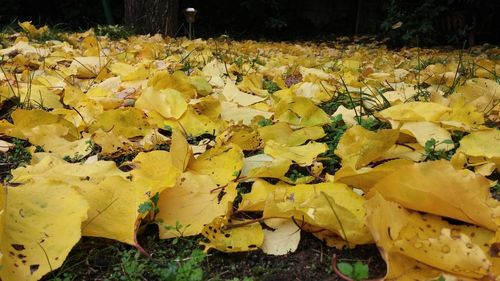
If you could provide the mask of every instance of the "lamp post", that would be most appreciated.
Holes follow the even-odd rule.
[[[188,22],[188,28],[189,38],[191,41],[193,33],[192,32],[192,25],[194,24],[197,11],[195,8],[189,7],[184,10],[184,14],[187,22]]]

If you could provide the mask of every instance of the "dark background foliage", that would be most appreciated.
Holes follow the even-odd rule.
[[[194,7],[198,9],[197,21],[195,25],[195,35],[203,37],[214,37],[225,34],[238,39],[303,40],[326,40],[345,35],[373,34],[390,37],[392,45],[418,45],[451,44],[460,45],[466,40],[478,43],[486,42],[495,43],[500,42],[500,21],[494,19],[495,15],[500,15],[500,0],[490,0],[370,0],[345,1],[325,0],[243,0],[239,1],[229,0],[180,0],[179,8]],[[70,30],[82,30],[96,25],[110,23],[106,18],[101,0],[67,0],[63,1],[51,0],[2,0],[0,7],[0,26],[5,26],[18,21],[30,20],[37,24],[47,24]],[[123,24],[124,0],[108,0],[115,23]],[[179,16],[177,36],[183,36],[188,34],[183,15]],[[402,22],[401,28],[392,28],[397,22]]]
[[[80,30],[87,29],[98,24],[106,24],[105,14],[100,0],[5,0],[1,0],[0,9],[0,26],[4,26],[19,21],[31,21],[35,24],[47,24],[51,26],[57,25],[61,28],[71,30]],[[123,16],[123,0],[109,0],[113,15],[118,23]]]

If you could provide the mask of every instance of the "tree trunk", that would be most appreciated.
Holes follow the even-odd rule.
[[[125,24],[133,28],[136,32],[144,34],[153,34],[160,33],[169,36],[174,36],[178,26],[179,4],[179,0],[124,0],[125,10],[124,20]]]

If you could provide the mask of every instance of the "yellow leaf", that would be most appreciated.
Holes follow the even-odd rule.
[[[92,134],[92,139],[95,143],[101,147],[100,155],[107,156],[126,154],[131,153],[137,148],[135,144],[124,137],[116,134],[112,131],[108,132],[103,131],[102,129],[99,129]]]
[[[184,113],[187,109],[187,104],[183,96],[179,91],[172,89],[155,90],[154,88],[150,87],[143,91],[140,97],[136,100],[135,105],[137,108],[149,111],[154,111],[160,114],[165,118],[172,118],[179,119]]]
[[[344,184],[327,182],[318,184],[310,185],[303,184],[289,187],[277,187],[268,197],[265,206],[263,218],[279,217],[280,218],[294,218],[299,224],[305,222],[311,225],[334,232],[348,242],[350,246],[372,242],[372,239],[364,222],[365,214],[363,207],[365,200]]]
[[[214,218],[225,214],[228,209],[228,204],[231,204],[236,195],[236,184],[232,183],[223,189],[218,187],[214,181],[209,176],[187,171],[180,175],[176,185],[163,191],[160,195],[158,206],[160,211],[157,216],[159,222],[160,238],[164,239],[181,236],[190,236],[200,234],[205,224],[210,223]],[[226,192],[220,200],[219,193],[223,191]],[[176,229],[176,225],[181,225],[181,229]]]
[[[258,73],[253,73],[244,76],[243,81],[238,84],[238,88],[239,88],[243,91],[252,93],[262,97],[267,97],[269,94],[267,90],[263,89],[263,78],[262,74]]]
[[[75,180],[69,181],[85,198],[89,204],[90,208],[89,213],[89,219],[82,224],[82,229],[83,235],[87,236],[102,237],[112,239],[132,245],[137,246],[136,234],[139,223],[140,215],[138,211],[140,204],[149,200],[149,197],[140,193],[142,186],[137,186],[121,176],[108,176],[97,184],[91,184]]]
[[[485,130],[473,132],[460,140],[460,146],[456,153],[461,152],[468,156],[480,157],[493,158],[500,158],[500,131],[496,129],[492,129],[490,130]]]
[[[4,153],[10,150],[11,148],[15,147],[15,145],[6,141],[0,140],[0,152]]]
[[[264,154],[257,154],[244,159],[244,163],[242,171],[240,176],[250,178],[265,177],[276,178],[280,179],[284,178],[287,171],[292,163],[291,159],[280,157],[274,158],[268,155]]]
[[[307,166],[312,164],[315,159],[318,155],[327,151],[328,147],[325,143],[314,142],[310,142],[304,145],[299,146],[295,146],[289,147],[271,140],[266,143],[264,150],[264,153],[271,156],[275,158],[281,158],[288,159],[302,166]]]
[[[90,137],[86,136],[78,140],[73,141],[69,141],[61,137],[57,137],[57,134],[50,134],[54,131],[50,130],[51,126],[44,126],[43,130],[41,130],[44,134],[39,134],[30,138],[29,141],[33,144],[42,147],[45,151],[53,154],[61,158],[68,157],[74,159],[78,159],[82,158],[86,156],[92,152],[90,146]]]
[[[424,147],[417,143],[405,143],[403,144],[396,144],[384,153],[381,157],[376,160],[377,161],[396,159],[396,158],[409,160],[415,162],[420,162],[426,159],[425,151]]]
[[[200,99],[197,99],[195,103],[191,102],[190,104],[195,111],[199,114],[203,115],[211,119],[216,119],[220,117],[221,111],[221,106],[220,101],[212,96],[208,96]]]
[[[428,215],[421,215],[415,212],[411,213],[395,203],[386,200],[377,192],[365,205],[367,212],[367,222],[376,243],[383,250],[383,256],[388,264],[388,272],[386,278],[390,280],[399,280],[408,273],[409,265],[418,265],[414,260],[428,265],[440,270],[467,277],[480,278],[486,275],[491,266],[491,262],[487,255],[473,239],[474,235],[468,234],[467,227],[451,225],[434,216]],[[428,267],[423,267],[424,271],[419,273],[418,276],[438,275],[436,271]],[[483,233],[492,237],[493,233],[483,229],[475,228],[475,233]]]
[[[334,175],[334,181],[347,184],[354,187],[361,189],[365,192],[367,192],[377,183],[382,179],[397,170],[407,165],[410,165],[414,162],[404,159],[395,159],[397,160],[392,160],[377,166],[375,168],[365,167],[358,170],[353,169],[352,167],[346,166],[341,167]]]
[[[400,132],[403,133],[408,134],[416,138],[417,142],[422,146],[425,147],[426,142],[431,139],[436,140],[436,144],[435,149],[448,151],[454,148],[450,133],[435,123],[421,121],[423,122],[405,122],[400,128]]]
[[[451,103],[454,104],[458,101],[462,101],[466,104],[475,106],[479,112],[487,112],[491,111],[494,106],[500,99],[500,85],[493,80],[481,78],[474,78],[466,81],[464,85],[459,86],[456,90],[449,98]]]
[[[55,136],[60,136],[70,141],[79,139],[80,135],[77,129],[69,122],[63,118],[45,111],[36,109],[32,110],[16,109],[11,115],[13,122],[15,126],[8,128],[4,131],[0,131],[2,133],[14,137],[24,139],[28,139],[33,136],[39,134],[44,134],[43,130],[46,125],[52,126],[54,130],[53,132]]]
[[[49,31],[49,29],[47,25],[45,25],[39,28],[37,28],[30,22],[32,21],[24,21],[26,22],[18,23],[18,24],[24,31],[28,33],[30,37],[34,38],[38,38],[39,37],[45,33]]]
[[[335,154],[339,156],[342,160],[342,166],[349,166],[358,169],[368,164],[381,156],[393,146],[398,138],[399,134],[398,130],[383,130],[376,132],[372,132],[363,128],[364,127],[358,125],[350,128],[343,134],[335,151]]]
[[[91,99],[83,99],[74,105],[72,109],[65,109],[61,108],[52,110],[52,113],[57,115],[62,116],[68,121],[72,123],[79,131],[83,131],[87,129],[88,125],[92,124],[96,119],[104,110],[102,105],[98,102]]]
[[[261,179],[257,179],[252,185],[252,190],[248,193],[242,194],[242,200],[239,205],[238,210],[243,211],[260,211],[264,210],[265,205],[268,195],[274,191],[276,187],[281,186],[285,187],[289,185],[281,183],[277,183],[276,185],[271,184],[266,181]]]
[[[86,57],[74,57],[70,67],[76,69],[76,73],[77,77],[82,78],[93,78],[97,76],[104,70],[108,60],[106,57],[92,56]],[[93,54],[96,55],[98,54]]]
[[[349,109],[347,108],[342,105],[340,105],[337,109],[334,114],[335,116],[340,115],[342,115],[342,119],[346,125],[350,126],[354,126],[359,124],[357,117],[358,113],[353,109]]]
[[[172,161],[172,163],[179,171],[184,172],[191,158],[193,153],[191,148],[184,135],[177,129],[173,129],[172,133],[172,137],[170,149]]]
[[[489,189],[491,184],[485,177],[475,174],[467,170],[455,170],[450,162],[443,160],[412,164],[404,166],[379,181],[371,190],[369,196],[379,192],[387,199],[398,203],[409,209],[415,210],[448,217],[463,221],[480,225],[495,231],[498,227],[496,222],[500,217],[500,204],[491,198]]]
[[[246,125],[250,125],[255,118],[259,116],[266,118],[270,118],[273,114],[270,112],[252,108],[250,107],[239,107],[236,103],[226,102],[221,102],[221,119],[228,121],[232,121],[232,122],[236,123],[240,122]]]
[[[31,85],[22,86],[16,91],[19,98],[27,107],[42,108],[51,108],[49,109],[58,108],[62,108],[62,104],[60,101],[60,96],[48,87],[40,85],[35,85],[31,84]]]
[[[332,94],[324,90],[324,85],[320,85],[325,83],[317,83],[307,82],[303,82],[297,84],[292,87],[292,91],[298,96],[305,97],[311,99],[314,103],[319,103],[328,101],[332,99]]]
[[[224,122],[219,119],[213,119],[206,115],[201,114],[197,114],[193,108],[188,107],[186,111],[178,121],[187,134],[193,136],[198,136],[206,133],[218,135],[224,128]]]
[[[70,163],[67,162],[50,154],[43,154],[44,156],[36,164],[18,168],[11,171],[13,176],[17,182],[24,182],[36,177],[42,177],[57,180],[63,182],[68,180],[72,180],[72,176],[79,179],[89,181],[92,183],[98,183],[108,176],[121,176],[126,179],[127,174],[118,169],[113,161],[99,161],[90,164]]]
[[[97,56],[99,55],[99,51],[101,47],[100,45],[99,47],[99,42],[97,41],[97,37],[95,36],[89,35],[91,36],[87,36],[82,40],[81,44],[84,50],[83,54],[85,55],[83,56]]]
[[[481,175],[485,176],[489,176],[495,171],[496,167],[495,163],[485,163],[487,164],[480,165],[475,167],[474,170],[475,173]]]
[[[153,129],[148,132],[140,141],[139,139],[139,146],[145,151],[149,151],[159,149],[163,149],[162,146],[167,145],[171,142],[170,138],[160,133],[158,129]]]
[[[284,255],[295,252],[299,244],[300,238],[300,230],[298,226],[291,220],[279,220],[279,223],[274,222],[272,226],[273,230],[264,229],[264,240],[262,246],[262,251],[267,254],[272,255]],[[266,224],[270,222],[267,221]]]
[[[210,176],[216,184],[223,185],[237,178],[243,166],[243,152],[237,145],[231,144],[221,146],[217,146],[207,151],[188,164],[188,169],[197,173]]]
[[[6,192],[5,199],[2,205],[0,233],[0,280],[39,280],[47,273],[60,267],[71,249],[79,240],[81,236],[81,224],[87,217],[88,206],[83,197],[70,187],[60,182],[48,179],[41,179],[14,187],[4,186],[2,192]]]
[[[207,243],[199,243],[205,246],[205,252],[212,248],[228,253],[235,252],[249,251],[256,250],[261,247],[264,240],[264,233],[260,224],[257,222],[238,220],[229,220],[223,217],[217,217],[210,223],[205,226],[202,232],[203,236],[210,241]]]
[[[114,93],[109,88],[105,87],[94,87],[88,91],[87,92],[85,95],[85,97],[92,98],[92,99],[99,98],[110,98],[115,97]]]
[[[138,188],[137,193],[142,191],[150,196],[152,196],[163,191],[163,190],[174,186],[182,170],[178,166],[174,164],[171,153],[166,151],[158,150],[147,152],[141,152],[132,160],[131,164],[134,168],[130,173],[132,176],[132,181]]]
[[[3,55],[12,54],[12,52],[18,52],[22,54],[27,55],[36,54],[42,56],[46,56],[50,54],[50,50],[48,48],[36,47],[31,44],[27,42],[21,41],[17,41],[14,45],[8,48],[2,49],[0,50],[0,54]]]
[[[117,109],[104,111],[101,115],[98,116],[96,122],[89,126],[89,132],[93,133],[99,129],[101,129],[106,132],[112,132],[119,136],[122,136],[126,138],[130,138],[147,135],[151,128],[147,120],[147,116],[140,110],[135,108],[124,108],[122,109]]]
[[[53,157],[45,157],[35,165],[16,169],[12,173],[17,182],[39,181],[43,179],[52,180],[76,189],[87,201],[90,208],[88,214],[88,220],[82,223],[82,235],[109,238],[133,245],[137,245],[135,236],[139,220],[138,206],[148,200],[152,190],[146,191],[148,187],[138,186],[129,180],[130,175],[119,170],[113,161],[98,161],[93,163],[83,164],[76,163],[72,164]]]
[[[148,72],[145,66],[146,65],[141,64],[137,65],[130,65],[125,63],[119,62],[117,62],[110,65],[109,68],[112,73],[120,76],[122,81],[140,80],[145,79],[147,78],[148,74]]]
[[[247,151],[251,151],[256,150],[260,148],[262,144],[262,139],[258,132],[251,127],[243,125],[236,125],[230,127],[216,139],[220,140],[225,143],[233,143],[239,146],[242,150]]]
[[[225,87],[224,88],[222,92],[222,94],[226,99],[227,101],[234,102],[242,106],[248,106],[259,102],[265,100],[265,98],[245,93],[240,91],[236,86],[233,81],[229,78],[227,78]]]
[[[192,76],[194,77],[190,77],[189,83],[196,88],[198,95],[205,96],[206,96],[213,92],[212,86],[208,83],[204,77],[200,76]]]
[[[311,127],[307,127],[296,130],[292,130],[288,124],[280,122],[269,126],[262,127],[258,129],[259,134],[260,134],[265,142],[272,140],[285,145],[290,146],[295,146],[300,145],[304,143],[308,140],[314,140],[322,138],[326,135],[322,127],[318,126]]]
[[[313,126],[329,124],[330,123],[330,119],[326,113],[320,108],[315,105],[312,101],[307,98],[301,97],[294,97],[290,98],[285,98],[280,101],[275,107],[275,111],[274,120],[302,127],[306,127]]]
[[[216,59],[214,59],[206,64],[203,68],[202,73],[209,78],[209,83],[213,86],[221,88],[224,86],[224,81],[222,77],[225,73],[224,64],[220,62]]]
[[[399,121],[439,121],[442,115],[446,113],[451,111],[451,109],[447,107],[437,103],[425,102],[408,102],[392,106],[379,112],[380,116],[386,119],[394,120]]]
[[[148,86],[153,87],[157,91],[161,90],[172,89],[178,91],[184,99],[191,99],[196,97],[196,90],[194,86],[192,86],[187,76],[183,72],[179,71],[171,74],[167,71],[157,71],[148,81]]]
[[[468,131],[474,128],[478,128],[480,125],[484,124],[484,113],[478,111],[474,105],[469,103],[466,105],[464,97],[455,101],[452,107],[452,111],[441,116],[440,122],[445,125]]]

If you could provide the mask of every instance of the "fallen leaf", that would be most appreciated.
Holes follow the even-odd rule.
[[[311,127],[307,127],[296,130],[292,130],[288,124],[280,122],[272,125],[259,128],[258,131],[265,143],[266,141],[272,140],[279,143],[284,144],[288,146],[296,146],[304,144],[307,140],[316,140],[321,138],[326,135],[322,127],[317,126]]]
[[[489,181],[484,177],[467,170],[455,170],[449,161],[439,160],[403,166],[379,181],[370,191],[369,197],[378,192],[387,199],[398,203],[409,209],[426,212],[480,225],[492,230],[496,230],[498,226],[497,221],[500,216],[500,203],[492,199],[489,191],[490,185]]]
[[[398,138],[399,134],[398,130],[382,130],[378,132],[372,132],[363,128],[364,127],[358,125],[350,128],[343,134],[335,151],[335,154],[339,156],[342,160],[342,166],[348,166],[357,169],[366,165],[380,157],[393,146]]]
[[[440,104],[428,102],[408,102],[392,106],[386,109],[379,112],[380,116],[386,119],[394,120],[399,121],[439,121],[442,115],[446,113],[451,111],[451,109],[447,107]]]
[[[152,111],[156,112],[165,118],[169,118],[180,119],[182,115],[186,112],[187,108],[187,103],[181,92],[174,89],[167,89],[157,90],[151,87],[145,89],[135,103],[135,107],[143,110]]]
[[[218,146],[211,149],[202,154],[196,159],[188,163],[188,169],[194,172],[210,176],[216,184],[223,185],[237,178],[243,166],[243,152],[237,145],[231,144],[230,145]]]
[[[317,158],[319,154],[326,152],[328,148],[326,144],[322,143],[314,142],[310,142],[306,144],[298,146],[286,146],[271,140],[265,144],[264,153],[271,156],[275,158],[281,158],[288,159],[302,166],[307,166],[312,164],[315,158]]]
[[[370,243],[372,239],[364,222],[365,213],[362,207],[365,200],[344,184],[331,182],[311,185],[304,184],[287,187],[277,187],[268,197],[265,205],[263,218],[286,218],[296,220],[299,225],[304,222],[314,226],[334,232],[348,242],[350,247],[356,245]]]
[[[275,107],[274,120],[302,127],[314,126],[321,125],[330,124],[330,119],[326,113],[320,108],[316,106],[313,102],[306,98],[302,97],[293,97],[291,98],[285,98],[280,101]]]
[[[2,204],[0,235],[0,266],[0,279],[5,280],[39,280],[47,273],[60,267],[73,246],[80,240],[81,234],[80,224],[87,219],[88,205],[84,198],[69,186],[50,179],[42,179],[26,183],[15,187],[3,186],[2,191],[5,195],[4,204]]]
[[[208,252],[209,249],[213,248],[227,253],[235,252],[250,251],[259,249],[262,245],[264,241],[264,233],[261,226],[258,222],[234,220],[229,220],[222,217],[216,217],[213,221],[205,226],[202,232],[203,236],[210,241],[207,243],[201,242],[200,244],[205,247],[204,252]]]
[[[415,212],[409,212],[397,204],[384,199],[380,194],[376,193],[365,205],[367,212],[367,223],[374,238],[388,264],[388,272],[386,276],[387,280],[397,280],[407,274],[411,267],[419,266],[421,272],[413,271],[413,275],[420,280],[425,277],[432,276],[436,279],[439,275],[439,271],[443,271],[466,277],[479,278],[486,276],[492,264],[487,255],[478,244],[473,241],[464,231],[439,219],[439,217],[428,215],[422,215]],[[491,238],[494,233],[485,231]],[[419,262],[429,266],[420,267]],[[476,232],[485,232],[480,229]]]
[[[231,183],[224,188],[220,188],[209,176],[195,173],[191,171],[187,171],[180,175],[175,186],[164,190],[161,194],[158,202],[159,212],[157,216],[160,233],[160,238],[164,239],[181,236],[189,236],[196,235],[201,233],[205,225],[210,223],[215,218],[223,215],[227,212],[228,206],[234,199],[236,195],[236,184]],[[180,229],[175,228],[180,224]]]
[[[267,254],[274,255],[284,255],[295,252],[298,247],[300,239],[300,229],[293,221],[289,220],[282,220],[278,223],[274,222],[273,225],[274,230],[264,229],[264,240],[262,246],[262,251]]]

